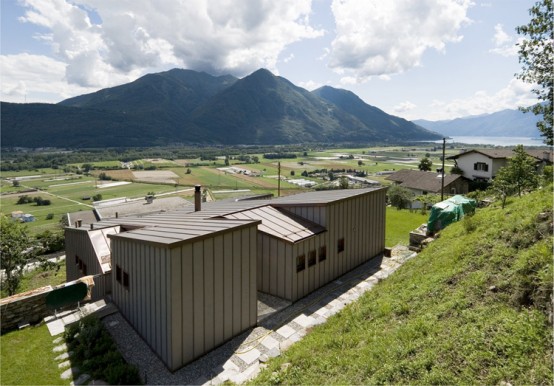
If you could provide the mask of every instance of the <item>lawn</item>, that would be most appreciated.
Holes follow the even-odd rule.
[[[391,207],[387,207],[386,212],[386,234],[385,245],[388,247],[392,247],[398,244],[407,246],[409,243],[409,233],[413,230],[417,228],[422,224],[427,222],[428,218],[428,214],[423,215],[420,211],[414,211],[412,212],[406,209],[401,210]]]
[[[1,353],[0,370],[0,384],[5,385],[68,385],[72,379],[65,381],[60,378],[61,371],[58,367],[55,358],[59,354],[51,352],[54,347],[53,338],[50,334],[45,323],[41,325],[29,327],[22,330],[16,330],[0,336],[0,349]]]

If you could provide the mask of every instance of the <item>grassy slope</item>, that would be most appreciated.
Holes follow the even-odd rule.
[[[504,211],[496,206],[481,210],[474,216],[447,228],[439,239],[360,299],[329,320],[326,324],[315,327],[302,341],[271,362],[268,368],[253,382],[264,384],[370,384],[381,383],[404,384],[497,384],[503,381],[513,384],[552,384],[552,327],[548,321],[548,301],[552,293],[552,189],[547,189],[519,199],[513,199]],[[537,214],[546,211],[551,213],[546,221],[537,220]],[[289,366],[280,366],[288,361]]]

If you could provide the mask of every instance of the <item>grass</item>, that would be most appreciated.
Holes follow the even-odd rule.
[[[521,198],[513,198],[505,210],[496,205],[479,211],[473,216],[451,225],[442,232],[441,236],[419,255],[405,264],[392,275],[322,325],[314,327],[306,337],[279,357],[272,360],[252,384],[552,384],[554,379],[552,365],[552,327],[547,318],[552,308],[551,299],[553,282],[552,253],[552,187]]]
[[[51,352],[54,347],[53,338],[50,334],[45,324],[29,327],[22,330],[16,330],[0,336],[0,350],[1,354],[0,369],[0,384],[5,385],[68,385],[71,380],[64,381],[60,377],[61,371],[58,367],[55,358],[59,354]]]
[[[413,230],[417,228],[422,224],[427,222],[428,218],[428,214],[423,215],[419,210],[412,212],[406,209],[401,210],[391,207],[387,207],[386,212],[386,230],[385,245],[388,247],[392,247],[399,244],[407,246],[409,243],[409,233]]]

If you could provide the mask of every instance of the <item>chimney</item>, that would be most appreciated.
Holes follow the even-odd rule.
[[[83,220],[79,219],[75,222],[75,227],[78,228],[82,226],[82,221]]]
[[[194,201],[195,211],[200,211],[201,209],[201,186],[199,185],[195,185]]]

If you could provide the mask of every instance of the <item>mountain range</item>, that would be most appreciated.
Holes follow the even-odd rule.
[[[414,120],[413,122],[418,125],[447,136],[479,136],[502,137],[522,137],[537,138],[541,136],[536,124],[540,118],[530,112],[526,113],[519,110],[513,110],[507,109],[495,113],[464,117],[452,120],[431,121],[423,120]]]
[[[1,147],[119,147],[188,144],[289,144],[294,143],[395,142],[439,139],[443,136],[404,119],[394,116],[367,104],[352,92],[326,86],[310,92],[263,68],[241,79],[229,75],[215,76],[190,70],[174,69],[164,72],[146,75],[130,83],[71,98],[56,104],[27,104],[1,103]]]

